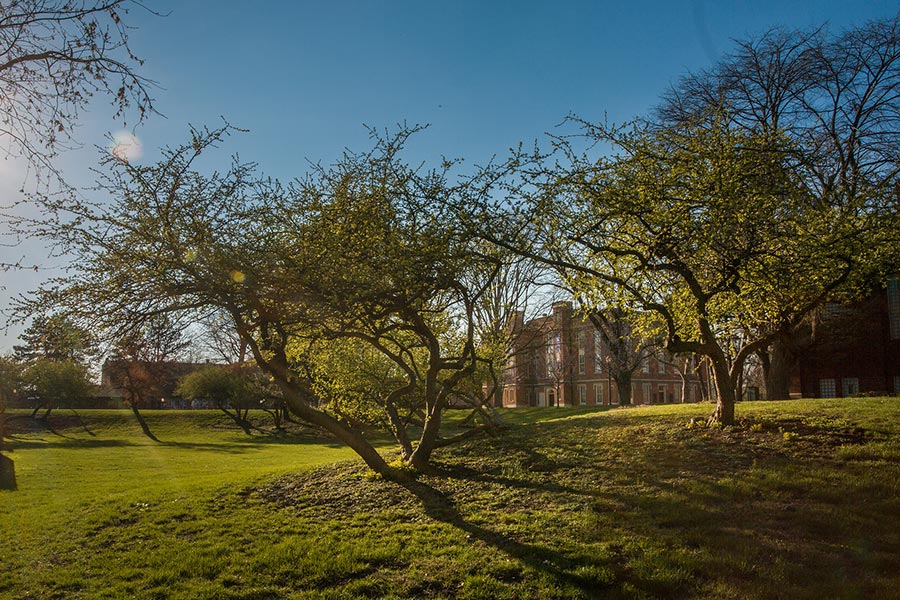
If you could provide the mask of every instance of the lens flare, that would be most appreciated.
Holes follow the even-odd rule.
[[[110,149],[111,154],[117,159],[126,162],[131,162],[139,159],[142,155],[142,145],[139,139],[132,133],[125,131],[118,131],[112,138]]]

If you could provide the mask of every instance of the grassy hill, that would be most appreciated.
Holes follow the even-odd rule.
[[[98,412],[85,415],[90,434],[69,421],[50,431],[17,434],[14,452],[20,491],[0,493],[0,598],[409,598],[900,598],[900,398],[741,403],[735,428],[709,429],[691,424],[711,411],[709,405],[682,405],[611,410],[523,409],[503,413],[513,425],[501,437],[472,440],[437,453],[438,471],[405,488],[373,477],[346,450],[307,430],[288,436],[245,435],[213,413],[150,413],[151,425],[163,444],[146,441],[126,413]]]

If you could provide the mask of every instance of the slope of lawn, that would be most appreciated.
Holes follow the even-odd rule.
[[[504,412],[511,426],[500,436],[472,440],[436,453],[437,471],[403,487],[373,477],[351,458],[351,453],[307,432],[292,436],[244,436],[210,414],[155,414],[151,424],[164,444],[144,441],[123,415],[87,416],[93,436],[77,428],[19,435],[14,452],[20,491],[0,493],[0,597],[19,598],[750,598],[900,598],[900,398],[861,398],[741,404],[736,427],[713,430],[697,425],[711,408],[705,404],[609,410],[529,409]]]

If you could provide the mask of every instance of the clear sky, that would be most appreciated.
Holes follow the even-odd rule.
[[[572,1],[410,0],[310,1],[150,0],[146,3],[167,16],[159,17],[134,9],[128,17],[134,51],[146,61],[143,73],[160,84],[154,97],[159,112],[134,131],[143,145],[143,161],[153,160],[159,147],[184,142],[190,124],[215,126],[225,120],[249,131],[231,139],[218,155],[225,165],[232,153],[259,164],[263,172],[286,180],[304,173],[308,160],[330,162],[345,148],[366,149],[366,125],[385,128],[402,121],[431,125],[410,147],[409,160],[433,161],[441,155],[464,158],[469,165],[483,163],[521,141],[529,143],[542,137],[571,112],[592,120],[622,121],[649,112],[665,89],[686,72],[707,68],[732,48],[732,42],[773,27],[810,28],[827,23],[834,31],[875,18],[895,17],[900,7],[893,1],[693,0]],[[48,259],[39,245],[28,242],[16,248],[0,247],[0,263],[20,260],[40,270],[0,273],[0,309],[48,276],[63,274],[64,259]],[[69,181],[88,186],[97,155],[94,146],[105,144],[104,136],[122,129],[102,103],[83,117],[78,136],[86,148],[63,155],[60,162]],[[0,198],[11,199],[22,185],[23,173],[17,164],[0,162]],[[0,354],[10,349],[22,327],[0,328]]]

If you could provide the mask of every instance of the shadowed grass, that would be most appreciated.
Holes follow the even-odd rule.
[[[0,529],[13,532],[0,543],[0,597],[143,598],[900,598],[900,398],[740,404],[736,427],[721,429],[690,427],[690,418],[706,416],[710,405],[685,405],[609,410],[530,409],[503,413],[515,425],[501,436],[477,439],[439,451],[437,473],[402,486],[374,478],[355,461],[314,468],[351,455],[308,432],[274,441],[227,430],[211,414],[151,415],[163,444],[153,444],[112,415],[87,418],[95,437],[68,428],[65,442],[42,432],[19,435],[15,454],[21,492],[0,494]]]

